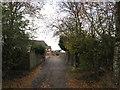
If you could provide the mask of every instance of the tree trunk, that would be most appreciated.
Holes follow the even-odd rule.
[[[114,74],[114,78],[115,84],[120,84],[120,2],[116,2],[115,9],[115,18],[116,32],[116,39],[114,53],[113,67]]]
[[[75,67],[79,67],[79,60],[77,52],[75,55]]]

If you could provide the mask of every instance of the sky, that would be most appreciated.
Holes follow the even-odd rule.
[[[41,18],[43,19],[40,19],[34,18],[34,24],[38,26],[39,27],[36,32],[35,35],[37,38],[34,39],[37,40],[44,40],[47,44],[48,45],[52,47],[52,50],[59,50],[60,48],[58,44],[59,40],[59,38],[57,37],[53,37],[54,33],[54,30],[53,32],[52,28],[49,27],[51,22],[52,24],[54,20],[57,16],[58,17],[59,14],[57,12],[59,8],[57,4],[57,0],[52,1],[54,0],[50,0],[48,1],[47,1],[43,7],[40,12],[40,15],[41,13],[43,17]]]
[[[34,19],[34,24],[38,27],[39,27],[34,35],[36,37],[35,40],[44,40],[48,46],[51,46],[53,50],[59,50],[60,48],[58,44],[59,42],[59,38],[57,37],[53,37],[54,32],[52,28],[49,27],[51,22],[52,23],[53,23],[55,18],[60,17],[65,17],[66,15],[66,14],[62,12],[58,13],[56,12],[58,12],[60,7],[59,8],[58,2],[64,1],[68,1],[66,0],[45,0],[45,4],[42,9],[41,8],[40,15],[43,17],[40,19],[36,18],[32,18]],[[76,0],[74,1],[78,1],[80,0]],[[106,1],[108,0],[104,0]]]

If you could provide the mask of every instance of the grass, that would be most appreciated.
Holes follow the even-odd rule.
[[[71,67],[73,68],[68,71],[70,73],[76,73],[80,71],[80,68]]]

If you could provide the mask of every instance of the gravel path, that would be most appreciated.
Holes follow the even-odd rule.
[[[67,88],[67,80],[66,76],[67,70],[67,66],[64,61],[59,58],[61,57],[57,57],[53,56],[55,57],[50,56],[52,57],[48,58],[44,64],[43,69],[42,69],[40,74],[33,82],[33,88],[40,88],[38,87],[46,88],[50,88],[48,87],[53,88]]]

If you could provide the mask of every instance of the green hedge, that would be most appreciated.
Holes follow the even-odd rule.
[[[34,45],[33,44],[32,49],[35,50],[35,53],[38,54],[44,55],[45,53],[45,47],[44,47],[41,45]]]

